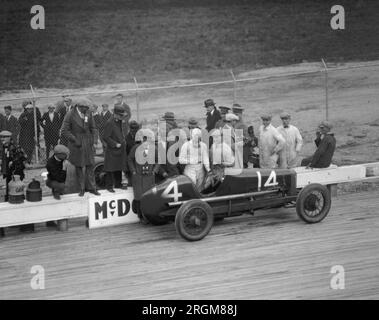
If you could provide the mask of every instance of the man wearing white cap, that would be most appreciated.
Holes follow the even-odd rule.
[[[260,168],[271,169],[277,168],[278,154],[282,149],[285,143],[285,141],[283,137],[275,127],[271,123],[272,116],[265,114],[261,116],[262,124],[259,129],[259,142],[260,164]]]
[[[184,175],[188,176],[200,192],[202,188],[205,175],[204,168],[207,173],[210,171],[210,165],[209,160],[208,149],[205,143],[200,141],[202,133],[200,129],[196,128],[191,131],[191,140],[184,143],[180,151],[179,159],[179,163],[185,165],[184,171]]]
[[[283,137],[285,139],[285,143],[283,149],[279,153],[279,167],[284,169],[293,168],[298,166],[298,155],[301,149],[303,144],[303,140],[298,128],[290,124],[291,116],[287,113],[282,113],[280,116],[283,124],[277,128],[279,132]]]

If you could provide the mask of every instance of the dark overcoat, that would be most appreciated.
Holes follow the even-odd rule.
[[[4,129],[5,125],[5,117],[4,115],[0,113],[0,132],[6,129]]]
[[[336,146],[336,140],[333,133],[327,133],[322,139],[318,138],[314,141],[317,147],[317,149],[315,153],[312,158],[312,160],[310,164],[310,167],[319,168],[326,168],[330,166],[334,153]]]
[[[104,127],[104,131],[103,138],[107,145],[107,148],[105,149],[104,170],[107,172],[122,171],[126,170],[127,161],[126,142],[123,131],[122,121],[118,120],[112,116],[106,123]],[[116,148],[116,144],[121,144],[121,148]]]
[[[18,141],[18,137],[20,130],[20,126],[16,117],[12,115],[10,115],[9,120],[6,116],[4,122],[4,130],[6,130],[12,133],[12,139],[17,145]]]
[[[52,122],[50,119],[49,112],[47,112],[43,114],[41,121],[41,126],[43,127],[44,131],[44,135],[45,141],[47,144],[51,144],[56,145],[58,141],[59,137],[59,133],[61,125],[60,117],[58,113],[54,111],[54,117]]]
[[[19,144],[24,151],[28,153],[28,151],[33,151],[36,143],[35,138],[34,116],[34,112],[29,112],[25,110],[19,117],[18,121],[20,125]],[[40,117],[38,112],[38,108],[36,108],[37,122],[37,135],[39,138],[40,130],[40,121],[41,117]]]
[[[134,195],[135,200],[140,200],[143,193],[147,191],[155,185],[155,173],[159,171],[159,167],[158,163],[150,164],[147,162],[143,164],[138,163],[136,160],[136,153],[141,145],[141,143],[137,143],[137,144],[133,146],[128,157],[128,162],[129,170],[133,173],[132,178],[132,183]],[[153,142],[150,146],[155,149]]]
[[[221,119],[221,115],[218,109],[215,107],[213,111],[213,113],[209,112],[207,112],[206,125],[207,123],[206,129],[208,132],[215,128],[217,122]]]
[[[69,161],[76,167],[82,167],[94,164],[94,158],[95,152],[94,143],[97,132],[96,126],[91,112],[87,112],[84,119],[81,118],[76,107],[74,108],[66,114],[62,126],[62,136],[66,138],[68,142],[68,147],[70,151]]]

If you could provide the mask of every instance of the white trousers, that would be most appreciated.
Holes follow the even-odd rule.
[[[184,175],[185,175],[190,178],[197,188],[199,192],[200,190],[201,192],[203,182],[205,177],[205,173],[204,171],[203,164],[187,164],[185,167],[184,171]]]

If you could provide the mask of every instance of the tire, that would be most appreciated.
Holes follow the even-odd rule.
[[[296,202],[296,211],[298,215],[301,219],[307,223],[317,223],[321,221],[326,217],[329,212],[331,205],[331,198],[330,193],[326,187],[320,184],[310,184],[303,188],[298,195]]]
[[[197,241],[203,239],[209,232],[213,225],[214,218],[212,209],[209,204],[205,202],[198,199],[193,199],[181,205],[179,209],[176,214],[175,223],[176,229],[180,236],[185,239],[189,241]]]

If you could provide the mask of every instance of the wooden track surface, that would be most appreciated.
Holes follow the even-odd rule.
[[[20,234],[16,229],[9,229],[5,238],[0,239],[0,299],[207,299],[379,299],[379,199],[377,191],[340,196],[333,199],[332,208],[327,218],[319,224],[308,225],[298,219],[294,209],[275,209],[257,212],[255,216],[246,215],[216,223],[207,237],[200,242],[186,242],[177,235],[173,224],[157,227],[136,224],[90,230],[85,228],[83,219],[70,221],[69,232],[59,232],[38,224],[37,232]],[[345,290],[330,289],[331,270],[332,265],[342,265],[345,270]],[[33,276],[30,272],[32,265],[42,265],[45,270],[45,290],[32,290],[30,284]]]

